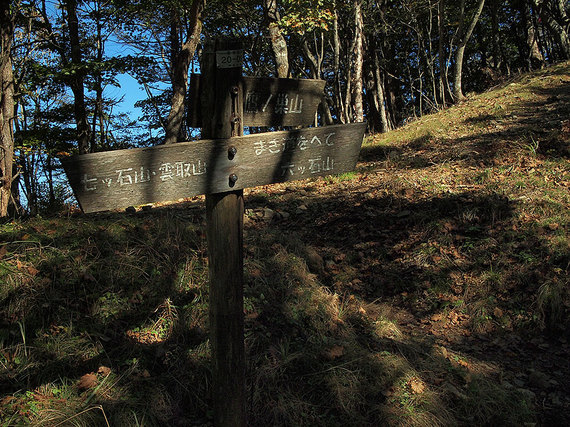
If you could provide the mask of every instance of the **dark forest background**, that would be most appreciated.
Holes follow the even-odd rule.
[[[198,70],[203,44],[207,37],[230,36],[241,39],[245,47],[244,75],[323,79],[327,82],[318,120],[323,123],[345,123],[367,120],[370,133],[386,132],[420,117],[458,103],[471,93],[483,91],[523,71],[539,69],[547,64],[570,58],[570,3],[563,0],[272,0],[207,0],[135,1],[113,0],[84,1],[72,0],[11,0],[2,3],[0,16],[2,46],[1,61],[1,147],[0,151],[1,215],[34,214],[59,208],[70,199],[57,156],[64,154],[90,152],[174,142],[199,137],[197,130],[186,126],[188,75]],[[119,107],[121,100],[108,95],[118,84],[118,76],[126,73],[135,78],[148,96],[137,101],[143,115],[134,118]]]

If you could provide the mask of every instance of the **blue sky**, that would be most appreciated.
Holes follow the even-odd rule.
[[[110,86],[107,89],[107,95],[113,98],[118,98],[123,97],[123,100],[117,108],[117,112],[122,112],[129,113],[132,119],[136,119],[141,115],[142,111],[133,105],[138,101],[146,98],[146,94],[144,90],[133,77],[127,74],[122,74],[117,76],[117,79],[121,88]]]
[[[143,111],[134,107],[135,103],[140,100],[146,99],[147,96],[145,91],[133,77],[126,73],[115,76],[120,86],[120,88],[110,85],[105,88],[105,95],[116,99],[123,98],[123,100],[117,108],[115,112],[121,112],[128,113],[132,119],[137,119]],[[105,53],[107,57],[126,55],[136,55],[137,52],[129,46],[117,42],[114,36],[110,36],[105,43]]]
[[[131,119],[135,120],[141,115],[142,111],[134,106],[136,102],[147,98],[146,92],[138,83],[134,78],[127,74],[121,74],[116,77],[121,87],[117,87],[110,85],[106,86],[104,90],[104,96],[113,99],[118,99],[123,98],[123,101],[115,108],[115,112],[120,112],[129,113]],[[126,55],[136,55],[137,51],[133,48],[117,41],[114,35],[106,35],[105,44],[105,56],[108,58],[115,56]],[[61,14],[59,6],[59,2],[47,0],[46,5],[49,17],[55,21]],[[87,2],[84,6],[84,13],[89,12],[91,8]]]

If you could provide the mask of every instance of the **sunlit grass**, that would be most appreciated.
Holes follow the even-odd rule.
[[[554,143],[562,134],[557,129],[540,132],[520,119],[527,109],[535,113],[537,103],[549,101],[539,90],[556,86],[564,64],[507,82],[492,92],[472,97],[463,104],[414,121],[391,133],[366,138],[357,172],[279,187],[248,190],[248,203],[288,214],[271,221],[252,215],[245,232],[245,303],[248,415],[251,425],[521,425],[535,422],[533,392],[503,381],[501,368],[471,349],[480,335],[499,339],[505,331],[556,332],[568,325],[569,170],[564,151]],[[158,209],[134,215],[112,213],[6,222],[0,226],[0,378],[5,386],[0,421],[4,425],[169,425],[175,423],[208,426],[212,419],[210,393],[211,379],[208,308],[208,267],[203,206]]]

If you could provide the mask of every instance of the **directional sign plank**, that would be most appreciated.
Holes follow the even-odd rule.
[[[171,201],[206,193],[218,193],[280,182],[341,173],[354,169],[360,150],[366,123],[352,124],[255,134],[225,139],[193,141],[147,148],[130,149],[88,154],[61,159],[73,191],[84,212],[101,211],[164,201]]]
[[[307,126],[313,124],[316,112],[324,92],[325,81],[312,79],[290,79],[276,78],[242,77],[240,82],[243,86],[244,100],[243,126]],[[188,121],[189,127],[200,127],[202,122],[201,113],[198,100],[201,92],[200,88],[202,77],[198,74],[192,74],[189,91],[190,103]]]
[[[305,126],[313,123],[316,111],[323,95],[325,80],[299,79],[283,79],[271,78],[243,77],[244,91],[244,125],[249,126]]]

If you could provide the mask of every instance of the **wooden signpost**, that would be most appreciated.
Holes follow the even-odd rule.
[[[204,51],[202,67],[203,74],[193,89],[192,103],[200,115],[194,114],[192,120],[201,123],[203,140],[153,147],[88,154],[60,159],[83,212],[95,212],[206,194],[206,208],[210,287],[210,320],[213,375],[212,394],[215,426],[245,426],[245,365],[243,305],[243,188],[350,171],[355,167],[366,126],[362,123],[264,133],[243,136],[243,126],[296,126],[311,124],[324,87],[324,81],[284,79],[248,78],[241,77],[242,53],[239,43],[217,40]]]
[[[208,249],[210,345],[212,356],[212,382],[211,393],[213,405],[214,423],[216,427],[234,426],[241,427],[246,425],[245,400],[245,362],[243,296],[244,281],[243,274],[243,220],[244,208],[243,189],[228,192],[206,193],[206,220]],[[204,113],[202,136],[206,138],[229,138],[243,135],[242,121],[243,99],[239,83],[243,55],[240,42],[218,40],[206,49],[202,63],[205,80],[201,95],[201,106]]]
[[[307,126],[314,123],[315,113],[322,98],[325,84],[325,80],[303,79],[270,78],[262,77],[240,77],[240,84],[243,88],[243,126]],[[201,75],[195,74],[191,76],[190,93],[190,105],[188,123],[190,127],[202,127],[202,111],[200,107],[200,94],[203,80]]]

